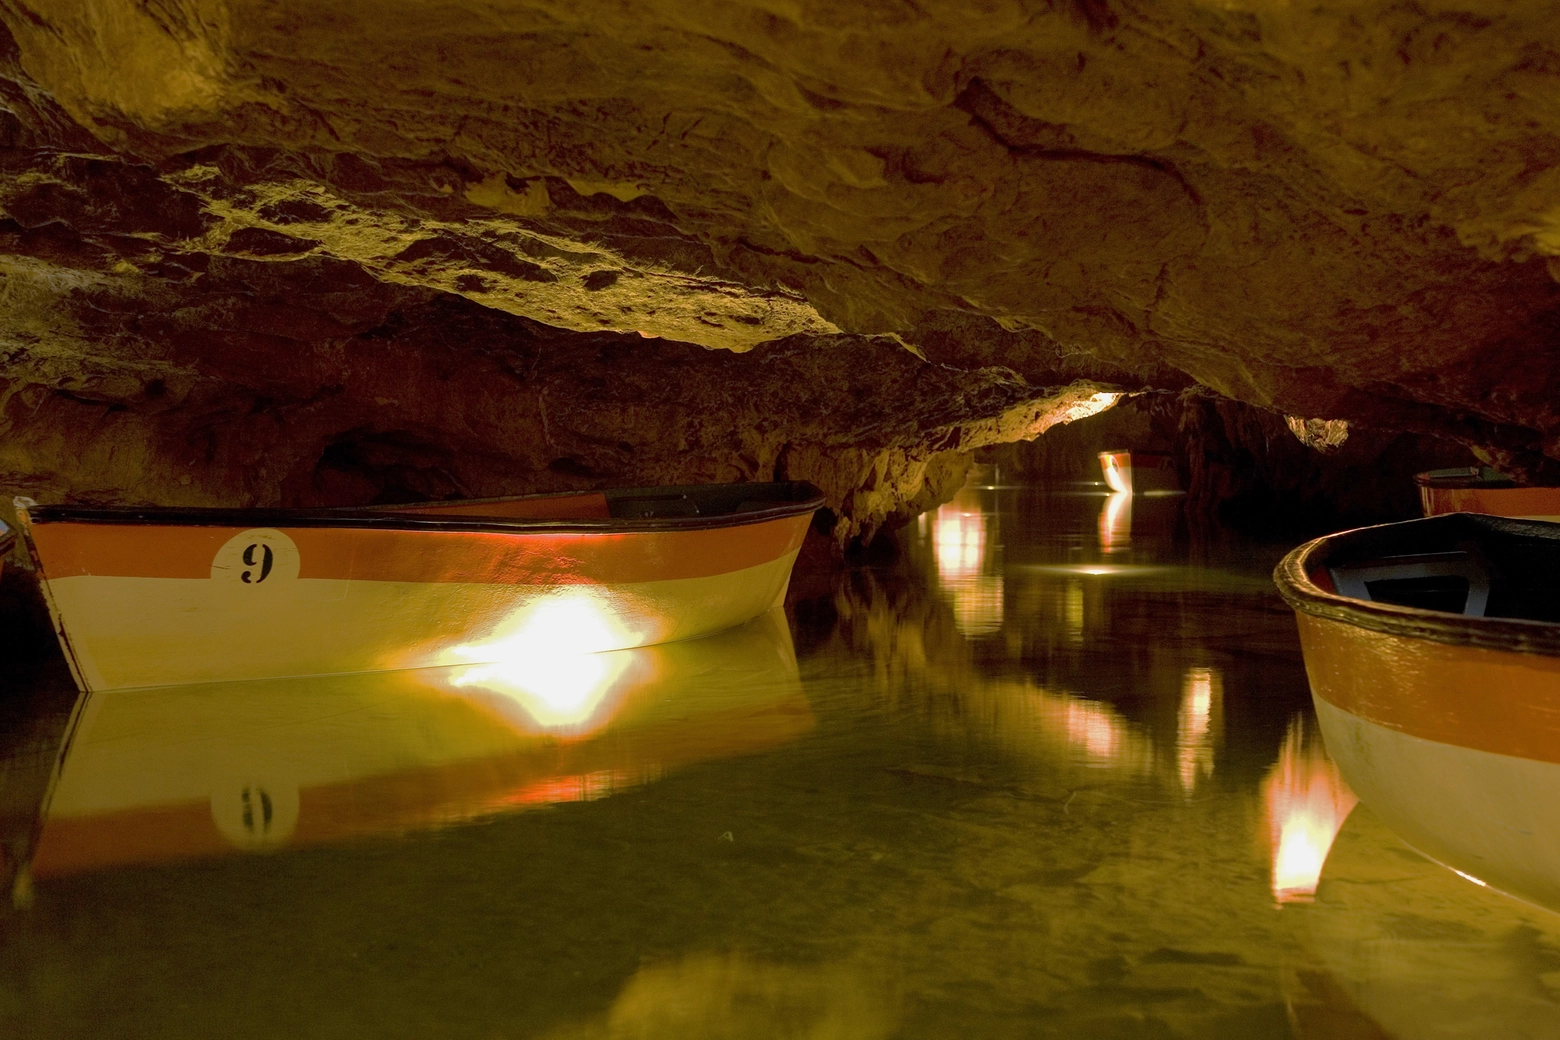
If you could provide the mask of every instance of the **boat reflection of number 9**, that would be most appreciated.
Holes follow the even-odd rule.
[[[39,875],[297,846],[444,825],[560,801],[589,800],[656,779],[685,764],[754,752],[793,740],[813,726],[783,612],[774,611],[745,626],[705,639],[561,659],[532,674],[515,664],[499,670],[483,665],[399,672],[98,692],[87,697],[60,770],[31,867]]]

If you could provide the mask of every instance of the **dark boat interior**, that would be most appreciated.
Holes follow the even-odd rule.
[[[1560,623],[1560,524],[1471,514],[1454,514],[1351,532],[1335,537],[1326,555],[1314,561],[1311,578],[1324,588],[1357,599],[1462,615]]]

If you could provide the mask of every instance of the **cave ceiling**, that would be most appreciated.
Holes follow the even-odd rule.
[[[965,452],[1089,413],[1112,392],[1207,390],[1284,414],[1450,436],[1530,471],[1560,452],[1560,21],[1546,3],[1215,2],[896,2],[269,0],[0,0],[0,479],[39,498],[203,504],[322,504],[682,480],[808,478],[824,486],[845,535],[934,502],[958,481]]]

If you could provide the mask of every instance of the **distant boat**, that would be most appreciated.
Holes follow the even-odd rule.
[[[781,602],[812,513],[824,503],[817,489],[805,483],[757,483],[619,490],[374,508],[233,510],[41,506],[18,499],[18,510],[67,659],[83,691],[470,664],[518,658],[537,653],[579,653],[614,650],[706,635],[749,621]]]
[[[1424,515],[1428,517],[1457,512],[1482,513],[1501,516],[1560,521],[1560,486],[1520,486],[1510,477],[1488,467],[1463,467],[1428,471],[1416,475]]]
[[[16,535],[6,523],[0,521],[0,573],[3,573],[5,557],[9,554],[15,545]]]
[[[1178,492],[1182,490],[1174,456],[1169,454],[1127,450],[1113,450],[1098,453],[1106,482],[1112,490],[1119,493]]]
[[[657,779],[683,766],[777,747],[806,733],[816,724],[801,685],[786,619],[779,609],[721,635],[629,650],[462,667],[97,692],[83,696],[45,813],[29,869],[36,876],[290,848],[443,827],[563,802],[592,801]]]
[[[1289,553],[1274,573],[1279,589],[1296,612],[1308,676],[1324,741],[1350,787],[1389,826],[1420,851],[1470,878],[1551,909],[1560,910],[1560,595],[1560,525],[1463,513],[1343,532],[1314,540]]]

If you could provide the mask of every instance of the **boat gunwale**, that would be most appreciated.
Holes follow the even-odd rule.
[[[793,500],[780,500],[765,508],[709,515],[662,517],[554,518],[503,518],[444,513],[429,515],[396,511],[396,506],[243,509],[239,508],[34,505],[26,508],[30,524],[73,523],[121,526],[325,528],[507,534],[613,534],[703,530],[744,526],[810,514],[827,505],[823,492],[807,482],[756,482],[747,484],[691,485],[619,489],[464,500],[474,505],[596,494],[625,498],[644,497],[653,493],[668,498],[700,488],[792,488],[807,497]],[[409,506],[448,506],[447,502],[405,503]]]
[[[1476,467],[1469,467],[1472,473],[1461,469],[1433,470],[1416,473],[1414,477],[1416,486],[1423,489],[1444,490],[1506,491],[1543,490],[1560,491],[1560,485],[1534,484],[1521,484],[1507,475],[1485,476]]]
[[[1547,657],[1560,657],[1560,623],[1524,618],[1472,616],[1359,599],[1324,590],[1309,577],[1314,568],[1325,565],[1329,556],[1350,540],[1386,528],[1446,522],[1494,529],[1498,533],[1529,536],[1541,532],[1560,540],[1560,524],[1471,513],[1453,513],[1420,519],[1365,527],[1320,536],[1291,550],[1274,569],[1273,580],[1282,598],[1297,612],[1385,634],[1457,646]]]

